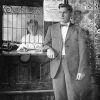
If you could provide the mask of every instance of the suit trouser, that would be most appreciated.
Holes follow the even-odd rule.
[[[80,92],[78,93],[77,94],[77,90],[76,86],[74,85],[73,84],[71,80],[70,75],[67,64],[66,63],[66,59],[64,58],[62,58],[61,64],[55,77],[53,80],[53,87],[55,96],[55,100],[87,100],[85,99],[90,100],[90,98],[88,95],[89,99],[86,97],[86,94],[82,96],[81,96]],[[76,90],[74,89],[76,88]]]
[[[75,96],[72,85],[71,86],[71,81],[68,69],[66,62],[66,59],[64,58],[62,58],[61,64],[58,70],[57,74],[53,80],[53,86],[55,97],[56,100],[75,100],[74,97],[75,99],[74,95]]]

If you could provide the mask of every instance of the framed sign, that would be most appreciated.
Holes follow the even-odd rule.
[[[60,3],[64,3],[64,0],[44,0],[43,7],[44,5],[44,21],[49,21],[58,22],[59,20],[59,8],[58,7]]]

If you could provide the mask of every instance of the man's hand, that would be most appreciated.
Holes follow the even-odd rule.
[[[83,73],[77,73],[76,81],[77,80],[82,80],[85,76],[85,74]]]
[[[55,58],[55,54],[53,50],[52,49],[48,49],[47,52],[47,54],[48,58],[52,58],[51,59]]]

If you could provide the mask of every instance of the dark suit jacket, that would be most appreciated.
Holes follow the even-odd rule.
[[[66,62],[69,70],[71,74],[75,79],[76,77],[77,72],[82,73],[86,71],[88,67],[87,66],[87,48],[85,40],[85,31],[81,28],[78,26],[76,26],[72,24],[70,24],[68,30],[66,37],[65,45],[66,57]],[[50,69],[51,77],[54,78],[57,73],[58,69],[60,65],[61,58],[62,46],[62,39],[61,28],[60,23],[56,23],[58,24],[55,24],[49,27],[46,35],[44,45],[44,49],[47,50],[48,48],[52,48],[55,52],[55,54],[56,58],[50,62]]]

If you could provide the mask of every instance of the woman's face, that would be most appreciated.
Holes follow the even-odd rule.
[[[38,26],[33,22],[34,23],[30,23],[28,26],[28,31],[31,33],[29,34],[36,35],[37,34],[37,30]]]

